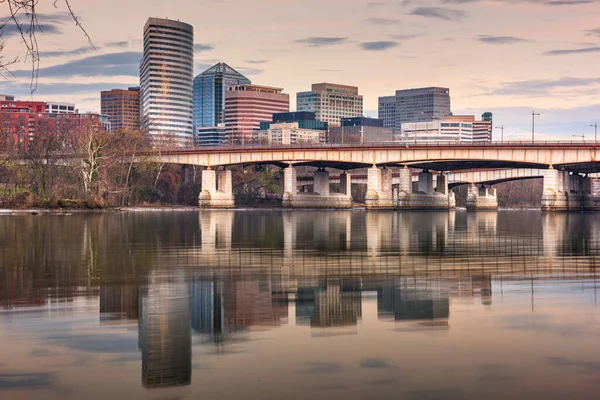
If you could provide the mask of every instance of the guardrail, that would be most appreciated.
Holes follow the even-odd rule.
[[[410,148],[415,149],[426,148],[426,149],[459,147],[460,148],[485,148],[540,147],[550,147],[563,146],[569,148],[579,147],[592,148],[600,148],[600,142],[564,141],[538,141],[534,142],[528,141],[506,141],[502,142],[460,143],[439,142],[415,143],[407,142],[388,142],[354,143],[331,143],[309,144],[273,144],[269,145],[257,144],[242,144],[215,146],[198,146],[182,148],[162,148],[159,150],[164,152],[209,151],[222,151],[226,150],[237,151],[245,149],[252,150],[266,150],[275,149],[279,150],[292,149],[344,149],[361,148],[374,149],[383,148],[387,149],[392,148]]]

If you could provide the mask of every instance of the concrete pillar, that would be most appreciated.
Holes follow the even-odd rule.
[[[584,180],[583,206],[584,210],[595,211],[600,211],[600,197],[598,189],[599,178],[593,178],[585,177]]]
[[[399,177],[399,192],[404,192],[409,195],[412,194],[412,174],[410,170],[406,165],[405,167],[400,170]]]
[[[448,187],[447,178],[443,173],[439,173],[437,176],[436,192],[444,194],[448,194]]]
[[[217,175],[215,170],[210,169],[202,170],[202,191],[199,197],[199,207],[204,208],[233,208],[235,204],[232,190],[231,175],[231,171],[226,170],[219,173],[219,186],[226,190],[217,190]]]
[[[322,196],[329,196],[330,192],[329,176],[329,172],[323,169],[320,169],[314,172],[314,192],[319,194]]]
[[[425,170],[418,174],[418,191],[419,193],[423,193],[429,195],[433,194],[433,176],[429,171]]]
[[[340,193],[349,196],[351,196],[351,176],[349,173],[345,172],[341,174],[340,175]]]
[[[292,203],[294,198],[298,194],[297,187],[296,169],[291,165],[283,170],[283,185],[282,206],[289,208],[293,207]]]
[[[297,194],[297,187],[296,170],[292,165],[284,169],[284,193],[288,193],[289,195],[293,195]]]
[[[375,192],[379,193],[381,190],[381,169],[378,168],[374,166],[374,167],[368,169],[367,191],[372,190]]]
[[[467,199],[466,207],[468,211],[491,210],[497,210],[498,208],[497,194],[496,189],[490,190],[489,186],[485,185],[481,185],[479,186],[473,183],[469,187]]]
[[[390,209],[394,208],[392,197],[392,170],[385,168],[381,169],[374,166],[368,169],[367,191],[366,198],[366,207],[369,209]]]
[[[400,170],[399,175],[398,195],[395,204],[397,209],[405,209],[409,208],[410,202],[410,198],[413,192],[412,174],[410,169],[406,166]]]
[[[284,193],[282,197],[282,203],[283,207],[292,208],[316,208],[345,209],[352,208],[352,200],[350,194],[340,193],[330,193],[329,173],[322,168],[314,173],[313,182],[314,188],[313,193],[298,193],[296,172],[294,168],[291,166],[284,169]],[[350,193],[350,176],[342,173],[341,182],[345,182],[342,189]]]
[[[202,191],[207,193],[211,196],[215,194],[217,188],[216,183],[216,171],[211,169],[207,169],[202,171]]]
[[[223,170],[218,173],[218,181],[217,190],[227,194],[232,194],[232,171],[230,170]]]
[[[541,206],[542,211],[562,211],[567,210],[569,206],[568,201],[569,197],[567,191],[564,189],[568,189],[568,173],[550,168],[552,169],[545,170],[543,174],[543,192]]]

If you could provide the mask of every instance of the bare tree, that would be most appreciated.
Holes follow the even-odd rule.
[[[26,50],[26,60],[28,57],[32,65],[31,88],[32,92],[36,90],[39,69],[40,55],[37,38],[37,32],[43,33],[43,28],[38,19],[37,13],[40,2],[47,3],[51,3],[57,9],[64,9],[72,19],[75,25],[81,30],[91,46],[94,47],[92,40],[82,25],[71,7],[70,0],[0,0],[0,5],[4,5],[9,17],[0,24],[0,37],[5,28],[10,25],[14,26],[18,33]],[[6,61],[0,57],[0,71],[7,72],[9,66],[18,61],[17,58]],[[4,47],[4,43],[0,43],[0,53]]]
[[[96,194],[98,188],[95,184],[98,178],[100,169],[103,162],[112,157],[115,154],[107,154],[104,150],[109,144],[110,137],[107,132],[101,130],[99,121],[88,120],[82,128],[81,133],[75,140],[78,145],[75,146],[76,152],[82,154],[81,173],[83,182],[83,186],[85,194]]]

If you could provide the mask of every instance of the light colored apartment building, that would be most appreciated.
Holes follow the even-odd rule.
[[[452,115],[444,117],[444,120],[464,122],[468,122],[472,123],[473,127],[473,143],[484,143],[492,141],[492,113],[487,112],[482,115],[482,120],[476,120],[474,115]]]
[[[155,18],[149,18],[144,28],[144,50],[140,70],[140,115],[142,128],[150,137],[155,144],[183,147],[193,145],[193,92],[194,42],[193,27],[188,24],[174,20]]]
[[[78,113],[75,103],[60,102],[46,102],[46,108],[45,112],[53,114],[73,114]]]
[[[312,85],[311,91],[297,93],[297,110],[314,112],[316,115],[316,119],[327,123],[331,126],[340,126],[342,118],[349,118],[363,115],[363,96],[358,94],[358,87],[329,83],[319,83]]]
[[[408,144],[448,144],[473,143],[473,122],[468,120],[443,119],[437,120],[421,122],[410,122],[401,124],[401,135],[396,137],[396,141]]]
[[[245,144],[252,141],[253,131],[258,130],[261,122],[271,120],[275,113],[289,112],[289,94],[282,93],[283,89],[274,87],[247,84],[239,85],[231,86],[225,94],[225,121],[226,139],[229,143],[236,144]]]

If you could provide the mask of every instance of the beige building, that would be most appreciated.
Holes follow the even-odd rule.
[[[473,143],[483,143],[492,141],[492,120],[476,120],[474,115],[451,115],[443,118],[448,121],[459,121],[472,123],[473,127]]]
[[[473,143],[473,122],[467,118],[467,120],[453,119],[448,119],[411,123],[403,123],[401,126],[401,135],[395,139],[398,141],[404,142],[408,145],[413,144],[446,144],[469,143]]]
[[[257,142],[263,144],[292,144],[303,143],[307,144],[324,143],[326,140],[326,131],[324,130],[306,129],[299,127],[299,122],[290,122],[286,123],[271,123],[269,129],[257,131]]]
[[[311,91],[297,93],[297,110],[314,112],[316,115],[316,119],[327,123],[331,126],[340,126],[342,118],[349,118],[363,116],[363,96],[358,94],[358,87],[328,83],[312,84]]]

